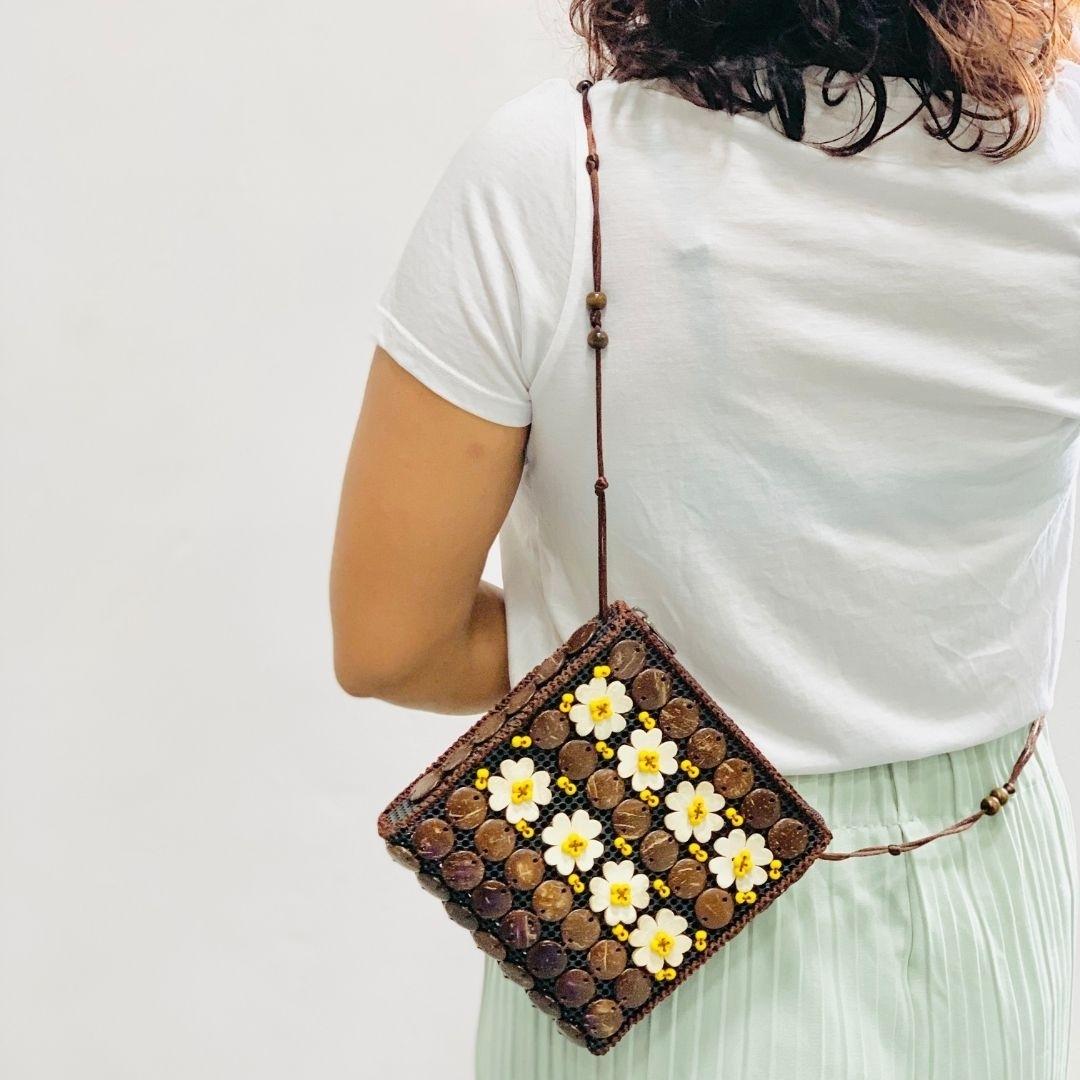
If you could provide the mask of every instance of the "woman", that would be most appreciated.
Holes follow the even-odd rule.
[[[590,47],[591,101],[602,175],[609,571],[614,593],[645,609],[689,669],[832,826],[834,851],[919,837],[966,815],[1007,775],[1032,720],[1050,708],[1058,665],[1080,435],[1080,68],[1070,47],[1076,4],[1043,10],[1018,0],[764,5],[737,0],[575,0],[571,17]],[[463,144],[430,199],[378,306],[375,353],[345,481],[332,577],[337,677],[348,692],[442,713],[482,713],[594,611],[592,354],[587,346],[591,208],[580,97],[571,82],[552,78],[501,107]],[[821,864],[599,1059],[570,1044],[487,959],[475,1072],[483,1080],[584,1077],[947,1080],[1003,1075],[1054,1080],[1066,1077],[1077,874],[1068,803],[1046,731],[1009,807],[970,830],[905,855]],[[489,546],[499,535],[506,594],[480,580]]]

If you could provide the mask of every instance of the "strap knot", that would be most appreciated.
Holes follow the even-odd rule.
[[[577,85],[576,89],[578,93],[583,93],[593,85],[592,81],[588,79],[582,79]]]
[[[594,492],[598,495],[608,488],[609,484],[606,476],[601,475],[596,479],[594,486]]]
[[[585,162],[586,171],[591,174],[599,168],[599,156],[595,153],[591,153],[587,155]]]
[[[891,843],[886,846],[890,854],[898,856],[902,854],[902,850],[900,848],[897,843]]]

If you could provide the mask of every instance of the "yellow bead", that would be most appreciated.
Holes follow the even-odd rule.
[[[698,929],[695,933],[695,937],[699,940],[703,940],[707,938],[707,931]]]
[[[572,782],[568,782],[567,786],[565,790],[567,795],[572,795],[576,793],[578,789],[576,784]]]
[[[699,862],[703,862],[707,861],[709,857],[708,852],[702,849],[695,853],[695,857]]]
[[[480,790],[484,790],[487,788],[488,784],[487,780],[483,778],[477,778],[474,782],[475,787]]]
[[[768,873],[769,878],[773,880],[778,880],[781,876],[780,871],[776,870],[770,870]]]
[[[637,717],[639,721],[643,722],[651,718],[649,712],[644,710],[639,712]]]
[[[531,747],[532,743],[531,736],[527,735],[520,736],[520,745],[525,748]]]
[[[567,714],[572,708],[572,703],[568,701],[564,700],[559,704],[559,710]]]
[[[655,726],[656,722],[655,719],[650,716],[643,721],[643,726],[648,730],[652,730]]]
[[[486,768],[480,767],[482,768],[477,769],[476,776],[481,779],[487,779],[490,775],[490,771]]]
[[[691,779],[696,779],[700,774],[700,768],[695,765],[691,765],[690,769],[687,772]]]
[[[780,869],[782,865],[781,861],[778,859],[772,859],[770,863],[770,868],[775,869]]]
[[[654,977],[656,981],[660,982],[665,980],[665,976],[663,970],[663,968],[655,973]]]
[[[732,824],[736,826],[740,826],[744,823],[744,819],[742,815],[736,813],[731,819]]]
[[[611,671],[610,667],[606,665],[598,665],[593,667],[593,676],[599,678],[605,678],[610,675]]]
[[[575,699],[574,694],[567,692],[562,695],[561,700],[569,704],[573,703]]]
[[[700,849],[700,845],[695,842],[688,845],[688,851],[691,853],[695,853]]]

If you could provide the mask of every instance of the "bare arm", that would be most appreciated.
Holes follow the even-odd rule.
[[[505,614],[501,589],[480,580],[483,567],[519,484],[528,428],[498,425],[459,408],[428,389],[381,349],[376,349],[346,470],[333,555],[331,589],[335,673],[346,692],[442,713],[482,713],[507,691],[508,685]]]

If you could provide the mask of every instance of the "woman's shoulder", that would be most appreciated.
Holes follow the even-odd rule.
[[[527,121],[534,121],[542,125],[549,123],[557,116],[565,116],[573,108],[579,108],[580,95],[576,83],[565,77],[556,76],[546,78],[507,100],[493,111],[489,122],[515,124]]]
[[[483,167],[489,176],[506,178],[515,177],[535,183],[538,170],[544,172],[563,159],[573,144],[575,110],[580,110],[579,95],[573,83],[563,77],[550,77],[492,108],[467,135],[456,156],[473,167]]]

